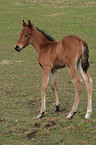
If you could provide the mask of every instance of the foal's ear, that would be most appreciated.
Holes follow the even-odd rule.
[[[28,20],[28,26],[29,28],[33,28],[32,24],[30,20]]]
[[[22,26],[24,27],[28,26],[27,25],[24,21],[23,19],[22,24]]]

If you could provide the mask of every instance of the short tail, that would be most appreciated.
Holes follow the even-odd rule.
[[[83,44],[82,48],[82,52],[81,61],[82,68],[86,73],[89,67],[89,63],[88,61],[89,55],[88,44],[86,42],[82,42],[82,46]]]

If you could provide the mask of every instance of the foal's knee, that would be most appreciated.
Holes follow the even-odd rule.
[[[44,95],[46,93],[47,87],[43,86],[41,88],[41,95]]]

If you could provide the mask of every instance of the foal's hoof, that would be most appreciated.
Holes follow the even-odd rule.
[[[77,112],[75,112],[71,114],[70,112],[67,116],[67,119],[72,119],[73,117]]]
[[[59,106],[61,105],[57,106],[56,105],[55,112],[59,112]]]
[[[90,115],[92,114],[92,110],[87,110],[87,112],[85,116],[85,119],[90,119]]]
[[[37,117],[37,118],[41,118],[44,117],[44,113],[46,112],[44,112],[40,113]]]

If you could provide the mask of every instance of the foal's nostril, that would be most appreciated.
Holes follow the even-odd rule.
[[[19,47],[17,44],[15,48],[18,49]]]

